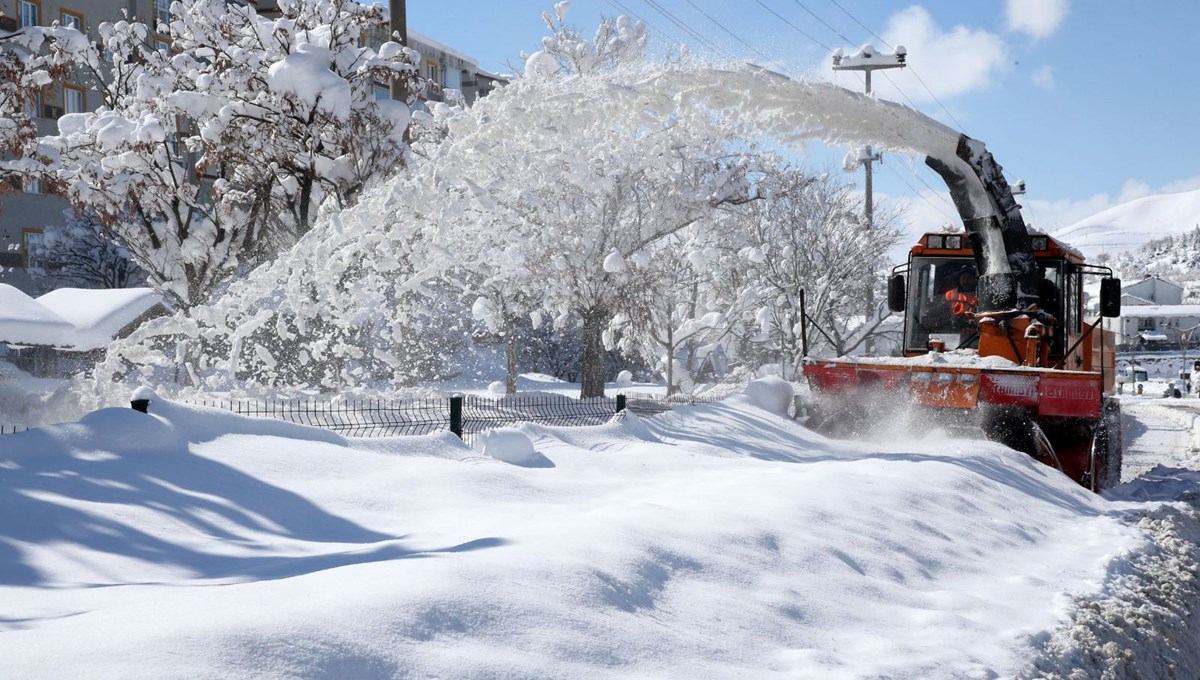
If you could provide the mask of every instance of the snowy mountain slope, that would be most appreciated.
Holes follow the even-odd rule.
[[[1200,189],[1187,192],[1146,196],[1113,207],[1056,231],[1052,235],[1072,245],[1093,262],[1100,253],[1117,254],[1136,250],[1148,241],[1173,234],[1180,234],[1200,226]]]
[[[351,442],[321,431],[157,401],[150,417],[125,409],[98,410],[78,423],[38,429],[0,439],[0,514],[21,521],[0,523],[0,653],[7,677],[171,678],[176,677],[340,678],[429,677],[1008,677],[1027,669],[1053,630],[1071,620],[1080,599],[1100,595],[1152,538],[1134,522],[1151,506],[1096,497],[1025,456],[993,444],[937,435],[884,445],[832,442],[736,396],[726,402],[589,428],[522,427],[543,461],[525,468],[472,452],[450,435]]]

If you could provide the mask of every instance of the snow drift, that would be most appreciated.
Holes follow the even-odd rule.
[[[1072,622],[1105,606],[1142,557],[1195,546],[1195,516],[1175,506],[1096,497],[1028,457],[991,443],[941,438],[869,446],[826,440],[739,397],[646,419],[627,416],[608,425],[568,429],[526,425],[516,430],[550,465],[516,465],[472,452],[451,435],[354,442],[301,426],[254,420],[155,399],[147,415],[124,409],[100,410],[73,424],[41,428],[0,439],[0,512],[21,519],[0,528],[0,649],[7,677],[290,677],[507,676],[536,677],[984,677],[1094,670],[1104,659],[1080,652]],[[1121,649],[1196,671],[1195,660],[1139,627],[1152,612],[1123,626],[1106,618],[1105,639]],[[1149,510],[1168,508],[1157,520],[1185,531],[1157,533],[1136,523]],[[512,437],[499,451],[528,451]]]

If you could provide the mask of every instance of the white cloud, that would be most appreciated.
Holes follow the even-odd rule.
[[[1053,90],[1055,86],[1054,76],[1052,67],[1048,65],[1039,68],[1035,70],[1031,78],[1034,85],[1046,90]]]
[[[990,86],[993,76],[1007,65],[1008,48],[1003,39],[984,30],[973,30],[960,25],[945,31],[937,25],[927,10],[919,6],[912,6],[891,16],[882,35],[890,45],[904,45],[908,53],[907,61],[911,68],[879,72],[873,78],[873,88],[880,97],[897,101],[928,102],[933,100],[926,86],[939,100]],[[913,75],[913,71],[920,75],[920,81]]]
[[[1013,31],[1024,33],[1036,39],[1042,39],[1048,37],[1058,30],[1068,11],[1068,0],[1006,0],[1006,13],[1008,28]]]

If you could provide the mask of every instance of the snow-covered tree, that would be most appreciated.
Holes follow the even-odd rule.
[[[14,182],[29,181],[51,181],[52,155],[39,143],[36,119],[42,116],[36,109],[41,100],[41,91],[53,82],[67,76],[79,59],[85,59],[90,46],[85,36],[73,28],[30,26],[11,33],[0,31],[0,160],[0,189],[0,193],[10,189]]]
[[[62,179],[74,205],[98,215],[154,283],[184,308],[198,304],[234,272],[290,246],[310,229],[323,205],[339,208],[354,200],[368,182],[390,173],[405,162],[404,132],[411,116],[405,102],[375,101],[374,86],[397,77],[411,80],[409,91],[416,92],[416,54],[393,41],[375,50],[362,44],[368,34],[386,24],[382,8],[344,0],[296,0],[279,3],[280,17],[269,19],[258,16],[253,7],[216,0],[172,4],[170,24],[157,27],[170,41],[169,49],[149,45],[150,29],[137,22],[104,23],[99,29],[110,60],[91,60],[94,79],[104,94],[104,105],[97,112],[64,116],[54,143],[63,153]]]
[[[634,107],[622,91],[630,81],[646,75],[635,68],[644,40],[644,27],[621,19],[605,21],[592,43],[562,26],[561,3],[559,21],[546,17],[555,34],[544,41],[545,51],[528,56],[525,77],[451,122],[454,134],[443,157],[447,159],[477,148],[472,166],[441,172],[444,179],[458,182],[471,205],[458,225],[467,230],[489,233],[488,240],[509,245],[491,248],[477,263],[491,270],[488,279],[503,281],[506,290],[519,290],[560,323],[573,316],[582,323],[582,397],[603,395],[606,331],[635,277],[627,275],[627,261],[653,255],[655,244],[704,218],[719,206],[750,200],[753,165],[740,154],[731,154],[719,124],[697,111],[685,110],[668,97]],[[492,125],[492,120],[514,121],[518,124]],[[538,263],[540,267],[519,266],[521,262]]]
[[[851,185],[828,172],[814,176],[799,170],[781,168],[768,174],[763,191],[769,198],[748,206],[738,214],[740,238],[726,243],[740,263],[748,287],[761,302],[754,313],[757,332],[751,339],[790,370],[798,369],[801,356],[800,292],[804,291],[806,313],[821,327],[810,331],[814,345],[838,355],[853,353],[870,337],[877,335],[888,313],[881,294],[871,311],[866,308],[870,292],[880,287],[885,279],[888,252],[900,236],[893,224],[895,217],[886,209],[876,211],[873,227],[867,228],[862,217],[862,200]]]
[[[602,28],[598,44],[557,31],[526,63],[526,75],[467,108],[433,106],[428,115],[441,142],[430,141],[409,171],[365,192],[357,205],[324,217],[288,251],[226,288],[214,303],[195,307],[186,315],[152,321],[111,351],[97,376],[102,386],[134,369],[144,381],[184,364],[192,384],[212,389],[260,388],[282,383],[330,391],[356,388],[373,379],[401,385],[413,375],[406,347],[428,324],[421,311],[452,287],[465,293],[464,306],[499,331],[521,317],[519,328],[543,320],[538,332],[569,335],[577,323],[585,397],[602,393],[608,350],[629,338],[638,294],[673,292],[668,314],[650,325],[675,331],[690,323],[686,342],[669,341],[644,353],[694,375],[718,359],[736,358],[773,341],[770,315],[783,305],[751,267],[801,250],[774,243],[767,214],[753,209],[797,194],[770,176],[777,164],[754,150],[755,134],[785,144],[817,137],[856,142],[836,135],[852,114],[876,118],[863,134],[883,134],[898,113],[873,100],[825,86],[787,81],[763,71],[638,59],[638,25],[619,19]],[[853,234],[855,205],[791,225],[797,245],[809,227],[818,253],[824,237],[860,245],[853,267],[864,272],[848,290],[878,273]],[[786,290],[819,286],[842,261],[835,249],[807,263]],[[664,278],[685,261],[681,283],[695,281],[698,294],[643,284],[642,274],[657,270]],[[934,144],[945,132],[935,125],[894,144]],[[168,351],[173,346],[201,347],[200,353]],[[600,53],[622,55],[611,61],[587,56]],[[817,233],[822,226],[835,230],[838,236]]]
[[[104,228],[93,215],[74,216],[68,213],[62,225],[47,227],[40,242],[31,248],[33,259],[41,263],[41,271],[70,286],[86,288],[124,288],[145,284],[145,278],[124,248],[104,235]]]

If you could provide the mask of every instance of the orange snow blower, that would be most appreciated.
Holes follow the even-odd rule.
[[[1096,492],[1120,482],[1122,443],[1119,402],[1115,398],[1115,350],[1112,332],[1100,329],[1102,318],[1120,315],[1120,282],[1109,268],[1086,264],[1082,255],[1047,235],[1029,233],[1003,173],[983,144],[963,135],[956,149],[960,164],[927,157],[926,163],[943,177],[964,223],[965,232],[925,234],[911,250],[908,262],[896,267],[888,282],[888,305],[893,312],[904,312],[903,357],[805,358],[803,369],[813,393],[808,426],[833,436],[854,434],[869,415],[865,410],[904,394],[904,403],[949,424],[976,427],[988,438],[1027,453]],[[1085,317],[1084,279],[1101,276],[1099,315],[1089,323]]]

